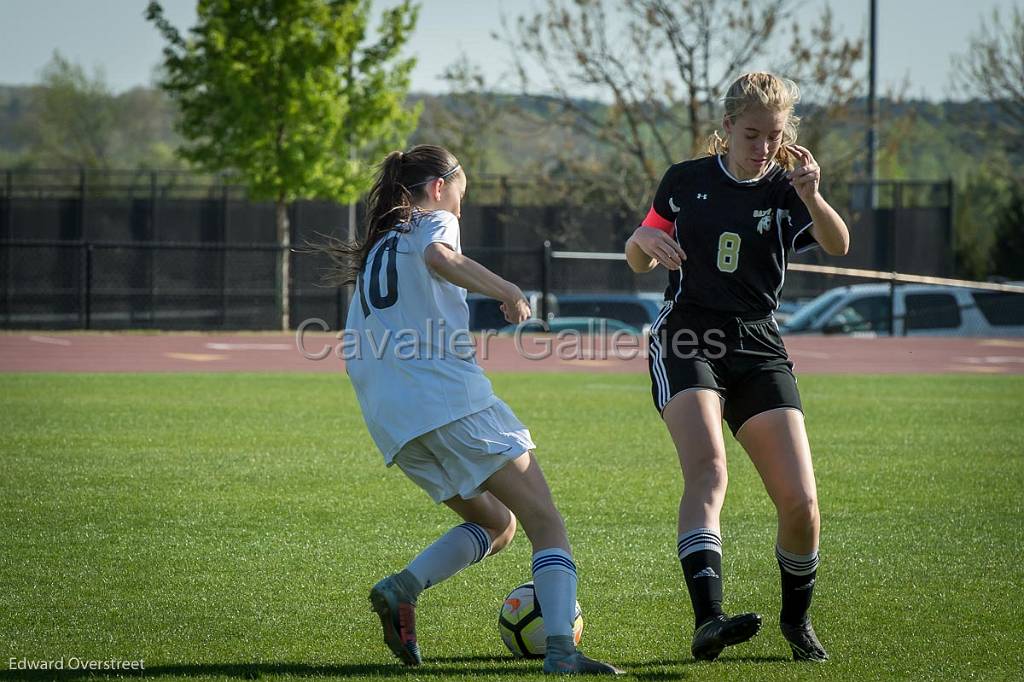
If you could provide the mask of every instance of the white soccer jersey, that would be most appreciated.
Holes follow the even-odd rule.
[[[410,224],[404,224],[382,236],[369,253],[349,309],[342,353],[370,434],[390,465],[395,455],[409,440],[493,405],[497,401],[489,381],[475,361],[465,290],[435,275],[424,262],[424,249],[433,242],[444,244],[461,253],[459,221],[451,212],[441,210],[416,214]]]

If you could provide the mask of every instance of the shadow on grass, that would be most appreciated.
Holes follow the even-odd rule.
[[[283,663],[218,663],[170,664],[149,666],[144,671],[92,670],[0,670],[0,680],[68,680],[118,678],[150,678],[173,677],[183,678],[216,676],[245,680],[258,680],[265,676],[324,677],[398,677],[406,674],[418,677],[452,677],[456,678],[519,675],[541,673],[541,661],[525,661],[502,656],[453,656],[434,658],[415,668],[408,668],[396,663],[323,664]],[[716,665],[732,663],[785,663],[791,660],[782,656],[740,656],[720,659],[718,663],[706,663],[688,659],[673,660],[669,659],[626,663],[622,666],[632,678],[653,682],[682,678],[680,671],[667,669],[698,665]]]
[[[219,663],[171,664],[148,666],[143,671],[103,670],[0,670],[0,680],[67,680],[117,678],[205,677],[216,676],[246,680],[256,680],[266,676],[287,675],[297,677],[372,677],[412,675],[418,677],[466,677],[505,676],[542,671],[537,661],[535,670],[527,670],[524,664],[508,657],[486,656],[456,656],[431,659],[422,666],[409,668],[397,663],[324,664],[320,665],[297,663]]]
[[[777,656],[748,656],[724,657],[713,663],[698,661],[691,658],[674,660],[668,659],[637,662],[624,662],[622,665],[633,678],[650,682],[658,682],[662,680],[676,680],[685,678],[687,674],[678,669],[682,667],[701,666],[719,666],[737,663],[791,663],[791,658],[779,655]]]

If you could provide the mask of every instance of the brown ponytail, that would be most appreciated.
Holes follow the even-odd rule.
[[[436,178],[449,177],[458,171],[458,162],[452,154],[442,147],[431,145],[418,145],[407,152],[395,151],[389,153],[379,165],[375,181],[368,195],[364,237],[348,241],[328,236],[326,243],[312,245],[311,251],[326,253],[333,265],[323,278],[326,284],[342,286],[354,283],[364,266],[369,253],[380,238],[394,228],[408,230],[414,214],[416,199],[423,196],[426,184]]]

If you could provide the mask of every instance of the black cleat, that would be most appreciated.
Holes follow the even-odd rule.
[[[395,656],[408,666],[416,666],[422,663],[421,653],[416,639],[415,624],[415,604],[403,599],[390,576],[375,584],[370,593],[370,601],[373,609],[380,618],[385,643]]]
[[[826,662],[830,657],[817,638],[809,619],[805,619],[802,624],[792,625],[780,621],[781,632],[791,648],[794,661]]]
[[[744,642],[755,636],[760,629],[762,622],[761,615],[754,613],[746,613],[733,616],[718,615],[706,621],[695,630],[691,648],[691,652],[696,660],[714,661],[726,646],[730,646]]]

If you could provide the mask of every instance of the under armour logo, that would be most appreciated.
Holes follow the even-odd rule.
[[[708,198],[708,194],[706,193],[697,193],[696,198],[700,200],[707,200]]]
[[[691,579],[706,578],[719,578],[720,576],[716,573],[712,567],[708,566],[699,572],[693,575]]]
[[[680,208],[675,204],[673,199],[671,196],[668,201],[670,209],[675,213],[676,213],[680,212]]]

